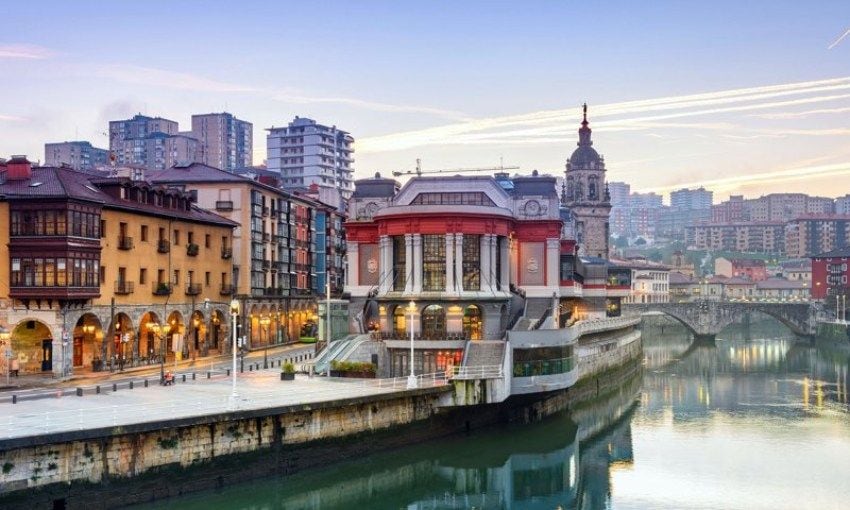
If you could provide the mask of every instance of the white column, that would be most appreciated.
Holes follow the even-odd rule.
[[[463,233],[455,233],[455,273],[456,277],[455,288],[455,292],[459,293],[463,292]]]
[[[488,240],[489,234],[483,234],[480,238],[480,259],[481,273],[480,277],[481,287],[480,285],[481,291],[487,291],[490,287],[490,271],[489,248],[489,242]]]
[[[559,281],[558,268],[560,256],[559,250],[560,246],[559,239],[547,239],[546,244],[546,255],[547,259],[546,276],[546,285],[550,287],[559,288]]]
[[[454,261],[453,257],[454,247],[454,234],[448,233],[445,237],[445,277],[446,283],[444,291],[447,292],[455,292],[454,271]]]
[[[391,269],[389,248],[390,240],[388,236],[384,235],[379,237],[379,264],[380,268],[379,273],[379,294],[385,294],[391,287]]]
[[[413,290],[413,249],[412,234],[405,234],[405,246],[406,250],[405,267],[405,283],[404,294],[410,294]]]
[[[501,262],[501,289],[498,289],[504,292],[509,292],[510,278],[510,262],[508,242],[509,241],[506,237],[502,243],[499,254]]]
[[[413,279],[413,293],[418,294],[422,292],[423,263],[422,250],[422,239],[421,234],[412,234],[412,241],[413,263],[414,278]]]
[[[348,287],[355,287],[359,285],[359,243],[355,241],[349,241],[347,244],[347,250],[346,254],[347,258],[347,270],[346,274],[347,280]]]
[[[496,287],[497,283],[497,279],[495,273],[497,268],[496,259],[498,256],[496,238],[496,234],[491,234],[489,237],[489,247],[488,251],[490,256],[491,269],[490,286],[490,291],[499,291]]]

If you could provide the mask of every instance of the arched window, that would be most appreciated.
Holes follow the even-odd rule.
[[[590,176],[588,180],[588,199],[593,201],[598,200],[598,176]]]
[[[429,305],[423,310],[421,319],[422,325],[422,337],[426,339],[445,339],[446,335],[446,322],[445,311],[443,307],[438,305]]]
[[[393,314],[393,331],[396,338],[406,338],[407,330],[407,316],[409,313],[404,305],[399,305],[395,307]]]
[[[465,308],[462,321],[464,337],[470,340],[482,340],[483,319],[481,309],[476,305],[471,305]]]

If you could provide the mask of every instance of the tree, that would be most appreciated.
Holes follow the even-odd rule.
[[[635,242],[634,244],[637,246],[644,246],[648,243],[647,242],[644,238],[640,237],[638,237]]]

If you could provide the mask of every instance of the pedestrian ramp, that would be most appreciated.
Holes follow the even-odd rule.
[[[357,349],[363,343],[370,340],[370,335],[366,334],[353,334],[332,342],[321,351],[315,359],[313,363],[315,373],[326,373],[331,365],[332,361],[343,361],[349,358]]]

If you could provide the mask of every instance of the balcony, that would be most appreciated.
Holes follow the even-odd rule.
[[[120,236],[118,239],[118,249],[123,250],[131,250],[134,246],[133,239],[132,237]]]
[[[264,217],[268,217],[269,215],[269,207],[262,207],[262,216]]]
[[[126,295],[134,293],[134,282],[122,281],[120,280],[115,282],[115,288],[114,293],[117,295]]]
[[[232,257],[232,249],[230,248],[226,248],[226,247],[221,249],[221,258],[224,259],[231,259]]]
[[[191,244],[187,244],[187,255],[190,256],[197,256],[199,252],[199,246],[198,244],[190,243]]]
[[[233,201],[216,201],[215,206],[215,210],[221,212],[228,212],[233,211]]]
[[[268,233],[263,233],[262,236],[262,240],[265,244],[266,243],[270,242],[271,238],[270,234]]]
[[[161,282],[156,284],[153,288],[153,295],[162,296],[166,296],[172,294],[172,286],[167,283]]]
[[[171,252],[170,251],[170,242],[167,240],[159,240],[157,246],[157,250],[158,252],[163,254]]]
[[[282,294],[282,288],[276,287],[268,287],[264,289],[263,294],[265,296],[281,296]]]
[[[231,284],[222,284],[220,288],[220,295],[225,296],[229,296],[234,294],[235,290],[233,285]]]
[[[270,261],[266,260],[263,260],[262,263],[262,268],[263,270],[267,270],[270,269],[271,265]]]
[[[190,283],[186,285],[185,294],[191,296],[196,296],[200,294],[203,286],[199,283]]]

